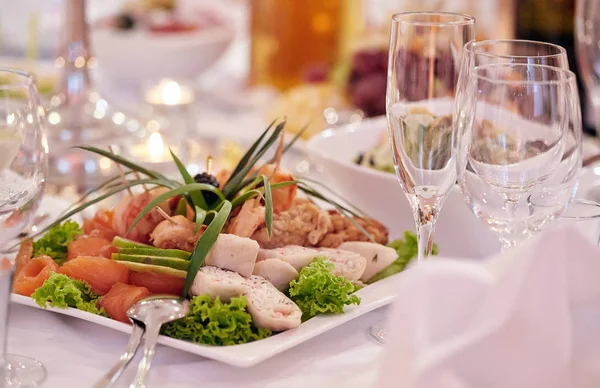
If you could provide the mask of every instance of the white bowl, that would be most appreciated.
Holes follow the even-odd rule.
[[[387,131],[387,122],[385,118],[376,118],[364,121],[358,126],[351,126],[327,130],[313,137],[306,143],[311,161],[315,166],[323,183],[341,194],[350,202],[390,228],[392,239],[402,235],[404,230],[415,230],[415,224],[410,206],[394,174],[383,172],[354,164],[353,159],[361,152],[365,152],[377,143],[383,132]],[[435,232],[434,239],[439,245],[444,256],[455,256],[475,258],[485,257],[499,251],[500,245],[496,236],[478,219],[474,216],[465,203],[459,190],[456,185],[449,195],[440,213]]]
[[[105,27],[97,27],[91,29],[92,48],[98,62],[98,71],[107,81],[120,84],[138,85],[147,80],[154,80],[167,77],[179,79],[194,79],[217,62],[221,57],[234,39],[235,31],[226,18],[222,18],[223,25],[207,27],[191,32],[158,34],[140,30],[128,31],[122,31]]]

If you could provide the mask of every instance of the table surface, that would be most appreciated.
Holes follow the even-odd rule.
[[[205,388],[222,388],[226,387],[247,388],[310,387],[314,388],[340,386],[347,388],[373,386],[377,379],[383,348],[369,340],[366,333],[368,327],[384,318],[387,308],[382,308],[358,318],[251,368],[238,368],[163,346],[158,347],[147,387],[182,387],[201,386]],[[8,338],[8,352],[37,358],[47,367],[48,378],[42,387],[91,387],[117,360],[126,347],[129,335],[64,315],[13,304],[11,308]],[[118,387],[125,387],[132,381],[139,356],[138,355],[119,382]]]

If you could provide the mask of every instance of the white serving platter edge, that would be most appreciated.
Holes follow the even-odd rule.
[[[158,342],[163,345],[239,367],[250,367],[255,365],[360,316],[391,303],[395,297],[395,285],[402,274],[398,274],[365,287],[355,293],[362,299],[359,306],[347,306],[343,314],[335,315],[323,315],[312,318],[294,329],[282,332],[265,339],[245,344],[230,346],[208,346],[171,338],[161,335]],[[132,327],[127,324],[72,308],[63,309],[47,307],[48,311],[70,316],[126,333],[130,333]],[[13,294],[11,299],[13,303],[31,307],[41,309],[32,298],[20,295]]]

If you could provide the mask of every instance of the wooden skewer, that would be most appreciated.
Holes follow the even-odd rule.
[[[140,180],[142,179],[140,173],[136,171],[135,173],[136,179]],[[150,189],[146,186],[148,185],[144,184],[142,186],[145,192],[148,192]]]
[[[206,160],[206,172],[209,176],[211,173],[212,168],[213,160],[212,156],[208,156]]]
[[[127,184],[128,182],[123,171],[122,166],[117,163],[115,163],[121,177],[121,181],[122,180],[124,184]],[[108,147],[109,151],[113,154],[115,154],[115,153],[112,146],[110,144]],[[130,187],[128,187],[127,190],[129,195],[133,197],[133,193]]]
[[[276,165],[274,170],[273,175],[276,174],[280,167],[281,160],[283,152],[284,144],[284,132],[281,132],[279,145],[276,151],[275,158]]]
[[[155,208],[160,215],[172,224],[174,225],[178,225],[176,221],[161,208],[159,207],[161,206],[158,206]]]

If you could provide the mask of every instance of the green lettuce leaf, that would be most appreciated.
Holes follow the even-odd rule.
[[[366,283],[370,284],[388,277],[403,271],[410,262],[418,256],[418,240],[416,234],[410,231],[405,231],[404,235],[404,239],[398,239],[388,244],[388,246],[396,250],[398,257],[395,261],[378,273],[369,279]],[[439,251],[437,244],[434,244],[432,250],[432,254],[437,255]]]
[[[340,276],[335,276],[332,271],[334,267],[333,263],[324,257],[317,257],[311,264],[305,267],[300,271],[298,279],[291,282],[288,292],[291,299],[296,303],[303,313],[303,320],[309,319],[317,315],[325,313],[332,313],[339,314],[343,313],[345,305],[360,304],[360,297],[351,294],[355,291],[355,287],[351,282]]]
[[[83,233],[79,225],[73,221],[65,221],[63,224],[57,225],[51,228],[38,240],[33,243],[33,257],[44,255],[48,256],[60,263],[66,259],[68,255],[68,245],[80,235]]]
[[[107,316],[103,308],[98,308],[97,304],[99,300],[99,296],[93,293],[89,284],[83,281],[71,279],[65,275],[56,273],[52,273],[48,279],[31,295],[38,305],[45,308],[49,305],[50,307],[65,308],[72,307],[102,316]]]
[[[190,302],[190,311],[186,317],[169,323],[163,326],[162,334],[174,338],[204,344],[217,346],[243,344],[268,337],[273,333],[269,330],[252,326],[252,318],[246,310],[247,301],[244,296],[231,298],[230,303],[222,303],[219,298],[212,300],[209,295],[193,296]]]

